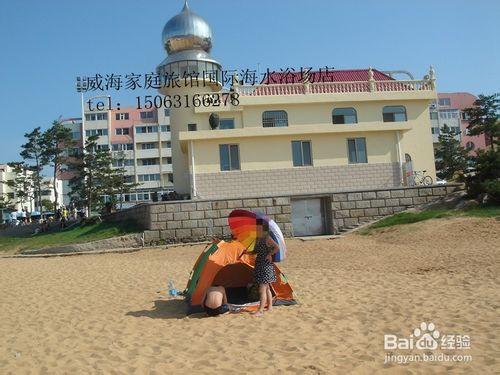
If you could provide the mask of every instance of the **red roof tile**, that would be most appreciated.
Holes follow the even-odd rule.
[[[340,70],[318,71],[311,71],[309,74],[311,83],[326,82],[345,82],[368,81],[369,79],[368,69],[353,69],[351,70]],[[302,82],[303,74],[302,72],[295,72],[273,72],[270,74],[265,76],[261,83],[264,84],[285,84],[298,83]],[[381,81],[394,80],[391,77],[373,68],[373,73],[375,81]]]

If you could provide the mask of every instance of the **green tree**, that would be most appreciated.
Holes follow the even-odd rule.
[[[94,209],[102,209],[106,203],[102,197],[108,196],[111,204],[115,206],[117,192],[126,190],[128,186],[123,180],[124,168],[113,168],[113,159],[110,151],[98,148],[98,136],[92,136],[86,139],[84,154],[82,158],[71,163],[71,168],[75,172],[75,177],[70,181],[71,193],[73,200],[86,207],[89,213]]]
[[[14,196],[15,203],[19,203],[24,209],[28,204],[30,204],[33,197],[33,182],[32,173],[29,166],[28,166],[23,162],[12,162],[8,164],[12,169],[15,174],[15,178],[9,180],[1,182],[6,185],[12,189]]]
[[[469,134],[475,136],[484,134],[492,150],[499,144],[500,128],[500,93],[489,95],[479,95],[478,99],[474,102],[474,106],[464,110],[469,119],[469,127],[468,125]]]
[[[42,210],[49,210],[53,208],[53,202],[49,199],[43,199],[42,198],[41,203]]]
[[[445,124],[440,133],[439,138],[439,144],[435,153],[437,174],[441,179],[453,179],[457,177],[460,177],[467,166],[467,157],[468,153],[466,149],[460,145],[460,142],[457,138],[457,133]]]
[[[42,157],[42,163],[51,167],[53,172],[53,178],[55,183],[61,171],[62,166],[68,161],[68,154],[67,149],[71,147],[74,143],[72,139],[71,130],[63,125],[58,121],[54,121],[51,127],[44,132],[42,137],[44,146]],[[56,211],[59,205],[58,198],[57,184],[53,183],[53,188],[55,200],[54,201],[54,210]]]
[[[10,201],[10,197],[7,195],[1,195],[0,198],[0,211],[5,210],[13,210],[15,209],[11,200]]]
[[[31,132],[24,135],[28,142],[21,146],[22,150],[20,155],[25,162],[32,162],[30,169],[32,172],[32,177],[35,193],[35,204],[37,209],[41,211],[41,194],[43,177],[42,172],[45,165],[43,156],[44,150],[44,141],[43,134],[40,127],[37,127]]]

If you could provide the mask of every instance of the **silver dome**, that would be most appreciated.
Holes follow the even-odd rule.
[[[188,50],[202,50],[209,53],[212,47],[212,30],[206,21],[201,17],[191,11],[186,1],[181,13],[175,16],[168,21],[165,26],[162,34],[163,44],[165,49],[169,55],[178,52]]]

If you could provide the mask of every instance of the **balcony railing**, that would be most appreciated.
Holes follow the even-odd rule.
[[[234,91],[243,96],[258,96],[281,95],[327,94],[350,93],[379,92],[403,92],[430,91],[434,90],[434,83],[429,80],[388,80],[386,81],[364,81],[342,82],[303,83],[258,85],[256,86],[234,86]]]

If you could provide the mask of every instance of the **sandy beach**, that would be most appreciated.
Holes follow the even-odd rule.
[[[184,301],[167,298],[167,283],[171,278],[178,289],[183,289],[195,260],[204,246],[147,249],[136,253],[29,259],[0,259],[0,374],[94,374],[173,374],[177,373],[218,374],[258,373],[267,374],[287,373],[304,374],[390,373],[403,374],[462,373],[491,374],[500,371],[500,291],[500,222],[493,219],[455,218],[429,221],[385,230],[369,236],[353,234],[340,239],[307,241],[288,240],[289,258],[280,266],[294,288],[299,305],[279,308],[261,318],[254,318],[247,314],[237,314],[215,318],[206,318],[199,315],[186,317]],[[442,334],[470,335],[471,349],[449,350],[444,353],[472,355],[471,362],[385,363],[384,333],[408,337],[423,322],[432,322]],[[400,350],[393,353],[406,354],[419,353],[415,350]]]

